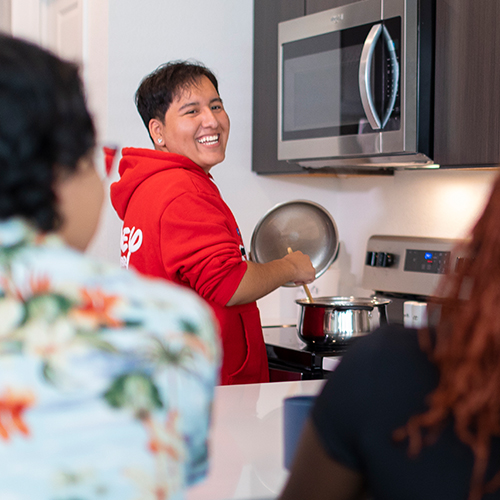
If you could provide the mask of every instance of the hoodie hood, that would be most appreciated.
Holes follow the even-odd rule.
[[[132,148],[124,148],[122,151],[122,157],[120,161],[119,168],[120,180],[111,184],[110,192],[112,205],[119,216],[123,221],[130,198],[139,185],[156,173],[166,170],[179,168],[189,170],[203,177],[213,178],[200,167],[186,157],[173,153],[169,153],[150,149]]]

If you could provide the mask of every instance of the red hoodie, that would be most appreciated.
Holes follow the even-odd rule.
[[[210,174],[184,156],[147,149],[124,148],[119,166],[120,180],[111,185],[111,201],[123,224],[121,243],[121,267],[132,266],[144,274],[164,278],[192,288],[211,305],[219,321],[223,348],[223,360],[221,375],[221,384],[254,383],[268,381],[267,355],[264,344],[258,308],[255,302],[239,306],[225,306],[236,290],[247,268],[245,252],[240,232],[232,213],[223,200]]]

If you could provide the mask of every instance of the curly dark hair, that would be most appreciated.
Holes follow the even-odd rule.
[[[204,76],[208,78],[219,94],[218,81],[214,74],[202,64],[198,62],[180,61],[172,61],[158,67],[155,71],[148,75],[142,80],[140,85],[135,94],[135,102],[139,113],[149,133],[149,123],[151,119],[159,119],[163,124],[165,115],[171,104],[173,99],[179,91],[197,83],[200,78]]]
[[[62,224],[57,209],[57,202],[53,187],[56,176],[62,173],[71,175],[76,169],[79,160],[91,151],[95,144],[95,131],[92,119],[86,106],[82,82],[77,65],[62,60],[48,51],[26,41],[0,34],[0,220],[18,216],[27,220],[44,232],[57,229]]]

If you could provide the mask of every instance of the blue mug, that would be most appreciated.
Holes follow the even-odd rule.
[[[290,470],[291,466],[301,434],[303,426],[308,417],[317,396],[307,395],[295,396],[284,399],[283,411],[284,465],[287,470]]]

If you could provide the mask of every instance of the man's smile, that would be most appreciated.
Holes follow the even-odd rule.
[[[205,145],[214,145],[218,143],[220,134],[217,134],[213,135],[209,135],[203,136],[197,139],[196,139],[198,143]]]

